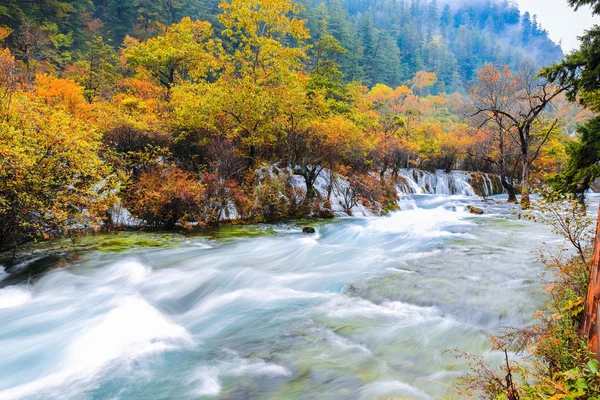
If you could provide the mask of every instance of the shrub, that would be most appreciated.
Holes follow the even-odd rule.
[[[258,221],[274,221],[289,216],[290,208],[290,204],[288,199],[285,195],[287,180],[287,175],[282,174],[278,176],[266,175],[259,184],[255,187],[253,192],[254,198],[252,208],[252,213]]]
[[[192,174],[175,167],[157,166],[140,174],[139,180],[128,188],[126,200],[126,206],[134,216],[143,220],[148,226],[157,227],[174,228],[177,223],[189,228],[191,223],[198,221],[203,211],[202,206],[206,190],[205,186]]]
[[[204,225],[218,225],[222,218],[231,218],[232,216],[228,215],[228,207],[233,206],[239,214],[244,215],[248,207],[248,201],[237,182],[231,179],[225,180],[217,174],[206,173],[202,175],[202,181],[205,186],[205,192],[202,210],[201,220]]]
[[[367,207],[376,212],[383,214],[398,209],[398,195],[396,189],[393,184],[387,184],[383,182],[377,177],[370,174],[359,174],[354,176],[350,180],[350,185],[352,189],[358,196],[361,202]]]
[[[109,172],[98,155],[100,138],[97,132],[89,127],[89,123],[59,106],[50,107],[38,99],[22,95],[13,98],[11,107],[6,117],[0,119],[0,250],[11,248],[35,238],[54,236],[95,223],[94,218],[105,210],[105,199],[101,196],[103,191],[109,190],[106,179],[103,185],[98,185]]]

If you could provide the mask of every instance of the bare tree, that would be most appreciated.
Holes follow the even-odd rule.
[[[506,138],[513,132],[520,149],[522,166],[521,183],[521,204],[524,209],[529,207],[530,184],[529,180],[532,163],[537,159],[542,148],[558,125],[558,120],[546,121],[543,113],[557,96],[569,88],[562,86],[554,86],[538,75],[538,68],[532,63],[523,63],[517,72],[513,72],[506,66],[500,69],[487,64],[479,73],[477,81],[472,90],[471,97],[471,116],[484,124],[490,122],[496,124],[501,148],[503,152]],[[506,163],[501,167],[506,175]]]

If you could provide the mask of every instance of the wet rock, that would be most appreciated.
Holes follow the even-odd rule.
[[[470,213],[473,214],[479,215],[484,214],[484,210],[480,208],[473,206],[469,205],[467,208]]]
[[[343,293],[349,296],[355,296],[358,290],[355,286],[351,284],[348,284],[344,287],[343,292]]]
[[[335,215],[332,210],[328,209],[322,209],[318,212],[317,216],[320,218],[325,219],[331,219],[335,217]]]
[[[485,177],[482,173],[478,172],[475,172],[471,174],[471,185],[476,195],[483,197],[487,196],[486,195],[485,190]]]
[[[302,228],[302,232],[308,234],[312,234],[316,232],[315,228],[311,226],[305,226]]]

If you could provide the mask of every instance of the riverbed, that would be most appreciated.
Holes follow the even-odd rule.
[[[485,202],[474,196],[414,195],[401,199],[402,210],[385,217],[345,218],[315,224],[316,234],[303,234],[298,223],[241,228],[242,234],[223,237],[127,234],[125,240],[135,235],[145,239],[128,247],[93,246],[59,259],[38,258],[34,275],[29,270],[31,262],[0,275],[0,399],[368,399],[389,398],[432,399],[444,396],[459,397],[452,387],[466,369],[464,363],[445,351],[453,348],[482,355],[494,363],[499,356],[491,352],[488,335],[500,332],[505,326],[522,327],[534,323],[534,314],[544,303],[542,278],[548,275],[537,259],[537,250],[544,246],[556,247],[562,242],[543,225],[517,219],[515,208],[504,203],[504,196],[497,196]],[[472,204],[485,209],[485,215],[470,215],[465,207]],[[43,268],[44,262],[52,262],[52,269]]]

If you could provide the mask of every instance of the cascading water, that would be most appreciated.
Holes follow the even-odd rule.
[[[345,219],[316,225],[317,234],[304,236],[294,224],[258,227],[269,235],[221,240],[206,237],[152,236],[156,247],[131,246],[127,251],[114,252],[98,249],[67,256],[63,262],[38,260],[18,265],[0,276],[0,372],[0,399],[362,399],[395,398],[428,399],[457,395],[447,388],[467,367],[444,350],[455,347],[494,360],[487,336],[505,326],[527,326],[544,300],[538,276],[545,274],[531,251],[544,242],[550,245],[557,240],[544,226],[514,218],[508,206],[473,198],[466,174],[416,174],[408,170],[401,175],[416,194],[402,197],[402,210],[387,217]],[[119,234],[120,240],[151,240],[144,233]],[[485,208],[485,216],[473,216],[465,210],[470,203]],[[97,243],[119,241],[114,236],[96,237]],[[448,196],[422,194],[428,193],[461,194]],[[37,272],[31,276],[28,271],[35,264]],[[38,269],[46,261],[50,270]]]
[[[447,173],[441,171],[431,172],[415,169],[401,169],[399,172],[399,182],[397,186],[400,193],[411,194],[463,195],[464,196],[470,196],[483,195],[487,197],[503,193],[503,189],[497,176],[487,174],[462,171],[454,171]],[[497,180],[497,185],[493,184],[492,177]],[[478,182],[473,182],[475,177]],[[475,184],[478,190],[474,189]]]
[[[411,170],[404,169],[399,171],[400,183],[398,184],[400,192],[410,194],[427,194],[450,195],[460,194],[466,196],[476,196],[475,192],[473,188],[470,184],[470,176],[468,172],[454,171],[450,173],[445,173],[441,171],[434,173],[415,169]]]

